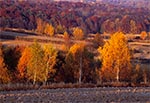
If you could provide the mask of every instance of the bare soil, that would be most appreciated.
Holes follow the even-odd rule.
[[[150,101],[150,87],[102,87],[98,88],[79,88],[61,89],[48,89],[36,90],[18,91],[6,91],[0,92],[0,103],[88,103],[113,102],[122,102],[127,103],[131,102],[142,103],[140,102],[149,103]]]

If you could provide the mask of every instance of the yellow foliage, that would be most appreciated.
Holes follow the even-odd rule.
[[[65,31],[64,34],[64,39],[66,40],[70,39],[69,36],[68,32]]]
[[[127,44],[127,41],[123,33],[119,32],[116,33],[111,36],[111,39],[106,42],[104,46],[99,48],[98,50],[100,54],[100,59],[102,60],[102,64],[101,75],[104,80],[105,77],[105,81],[113,81],[117,79],[119,77],[120,80],[124,80],[127,79],[129,74],[130,74],[130,55],[129,48]]]
[[[54,36],[54,27],[50,24],[48,23],[47,22],[44,30],[44,33],[50,35],[50,36]]]
[[[77,27],[73,29],[73,35],[75,39],[80,40],[84,38],[84,33],[82,29],[78,27]]]
[[[83,41],[82,43],[76,44],[75,44],[70,48],[69,52],[71,52],[74,56],[76,53],[80,53],[79,54],[83,52],[85,45],[85,43]]]
[[[55,48],[50,44],[47,45],[44,45],[44,62],[45,62],[44,66],[45,72],[44,70],[45,74],[44,72],[45,82],[46,82],[48,77],[50,76],[47,74],[52,73],[54,74],[56,72],[54,68],[54,66],[56,63],[57,52]]]
[[[36,30],[39,34],[40,33],[44,34],[42,33],[47,34],[49,35],[52,36],[54,35],[54,27],[50,24],[43,21],[42,19],[38,18],[37,21],[37,26]]]

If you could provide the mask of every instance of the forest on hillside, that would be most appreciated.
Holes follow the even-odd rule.
[[[94,33],[113,33],[117,31],[121,31],[124,33],[134,33],[132,34],[140,33],[144,31],[150,32],[150,12],[148,8],[145,4],[145,9],[142,2],[140,7],[132,6],[123,6],[121,3],[117,5],[116,4],[103,2],[91,4],[92,3],[71,2],[51,2],[45,1],[41,2],[40,0],[37,1],[29,0],[24,1],[20,0],[1,0],[0,3],[0,27],[3,28],[7,27],[12,28],[20,28],[30,30],[34,30],[36,29],[38,20],[40,19],[47,23],[51,24],[55,29],[55,33],[64,33],[65,31],[69,32],[70,35],[74,27],[79,27],[83,30],[85,34]],[[136,6],[136,1],[135,4]]]

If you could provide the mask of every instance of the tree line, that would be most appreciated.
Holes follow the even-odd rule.
[[[149,69],[142,69],[139,64],[133,66],[131,62],[132,54],[128,46],[127,40],[125,36],[122,32],[117,32],[112,35],[110,39],[106,42],[100,42],[95,46],[99,48],[96,50],[100,53],[96,57],[93,52],[89,50],[87,44],[84,42],[76,43],[71,46],[68,40],[64,45],[66,49],[61,51],[56,49],[52,44],[48,44],[42,45],[35,41],[32,45],[26,46],[22,46],[12,47],[4,46],[0,43],[0,84],[11,83],[34,83],[32,84],[41,83],[46,84],[47,82],[56,83],[64,82],[67,83],[92,83],[115,82],[120,82],[139,83],[143,82],[146,83],[150,82]],[[66,32],[64,39],[69,39]]]
[[[118,31],[120,31],[124,33],[133,33],[131,34],[141,33],[141,31],[144,31],[149,32],[150,30],[150,19],[149,17],[150,13],[148,9],[145,7],[148,5],[143,5],[140,9],[139,7],[125,6],[112,4],[105,2],[92,4],[76,2],[55,2],[45,1],[45,2],[25,0],[26,1],[8,0],[1,0],[0,3],[1,7],[0,8],[1,13],[0,14],[0,27],[5,28],[5,27],[16,28],[20,28],[30,30],[35,30],[37,26],[40,21],[38,20],[39,18],[46,23],[46,27],[49,26],[53,26],[54,30],[50,32],[54,32],[57,34],[63,34],[65,30],[66,31],[70,33],[74,27],[80,27],[83,31],[85,34],[94,33],[114,33]],[[43,32],[47,32],[46,28],[45,31],[41,31]]]

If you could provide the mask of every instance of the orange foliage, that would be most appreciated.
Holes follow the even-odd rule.
[[[21,78],[25,78],[26,71],[27,67],[27,65],[31,57],[31,51],[29,47],[26,47],[22,53],[22,55],[19,61],[17,68],[18,68],[19,76]]]
[[[144,40],[145,40],[148,35],[145,31],[142,31],[141,34],[141,39]]]

